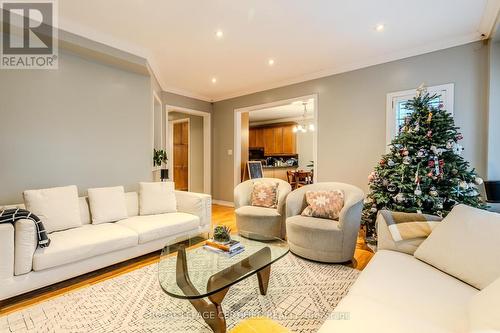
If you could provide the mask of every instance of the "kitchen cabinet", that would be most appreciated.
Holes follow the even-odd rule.
[[[264,147],[264,154],[267,156],[294,155],[297,153],[296,146],[296,135],[293,131],[294,123],[284,123],[280,124],[276,124],[259,127],[250,128],[249,133],[249,147]]]

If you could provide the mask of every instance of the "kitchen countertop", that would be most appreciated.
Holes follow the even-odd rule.
[[[284,169],[291,168],[296,169],[299,167],[297,166],[264,166],[263,164],[263,169]]]

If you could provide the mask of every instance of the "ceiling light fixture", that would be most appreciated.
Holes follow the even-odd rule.
[[[308,130],[312,132],[315,131],[315,126],[312,122],[310,123],[307,122],[307,102],[302,102],[302,103],[304,107],[303,119],[302,120],[298,122],[298,124],[293,127],[292,131],[295,133],[299,132],[302,133],[306,133]]]
[[[211,81],[213,84],[217,83],[217,78],[215,77],[214,76],[211,80]]]
[[[222,30],[217,30],[216,33],[216,37],[219,39],[221,39],[223,36],[224,35]]]
[[[274,59],[270,59],[269,58],[268,63],[269,66],[273,66],[275,62]]]
[[[385,28],[384,24],[377,24],[375,28],[376,31],[378,32],[382,32]]]

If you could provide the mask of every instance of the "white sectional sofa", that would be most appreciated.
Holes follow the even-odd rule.
[[[211,196],[204,194],[175,191],[177,211],[169,213],[139,216],[139,198],[136,192],[125,193],[127,218],[111,223],[93,224],[88,198],[80,197],[79,202],[81,226],[49,233],[50,246],[43,248],[37,247],[36,231],[35,224],[28,220],[20,220],[13,224],[0,224],[0,300],[5,299],[42,287],[142,255],[161,249],[168,243],[171,244],[209,231],[211,222]],[[24,209],[24,205],[16,205],[3,208],[19,207]]]
[[[487,333],[500,332],[500,259],[498,253],[498,239],[500,239],[500,214],[486,212],[459,204],[434,230],[427,240],[422,239],[412,242],[394,243],[386,231],[387,226],[380,214],[378,220],[379,250],[372,259],[351,288],[348,294],[339,304],[332,315],[322,326],[318,333],[336,332],[343,333],[373,332],[440,333],[448,332],[459,333],[471,332],[478,333]]]

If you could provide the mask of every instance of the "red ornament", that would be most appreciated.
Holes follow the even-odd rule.
[[[434,160],[429,160],[428,162],[428,166],[432,168],[436,165],[435,164]]]
[[[463,139],[463,135],[461,134],[457,134],[456,139],[457,140],[462,140]]]
[[[383,159],[381,159],[379,163],[381,166],[385,165],[386,161]]]

